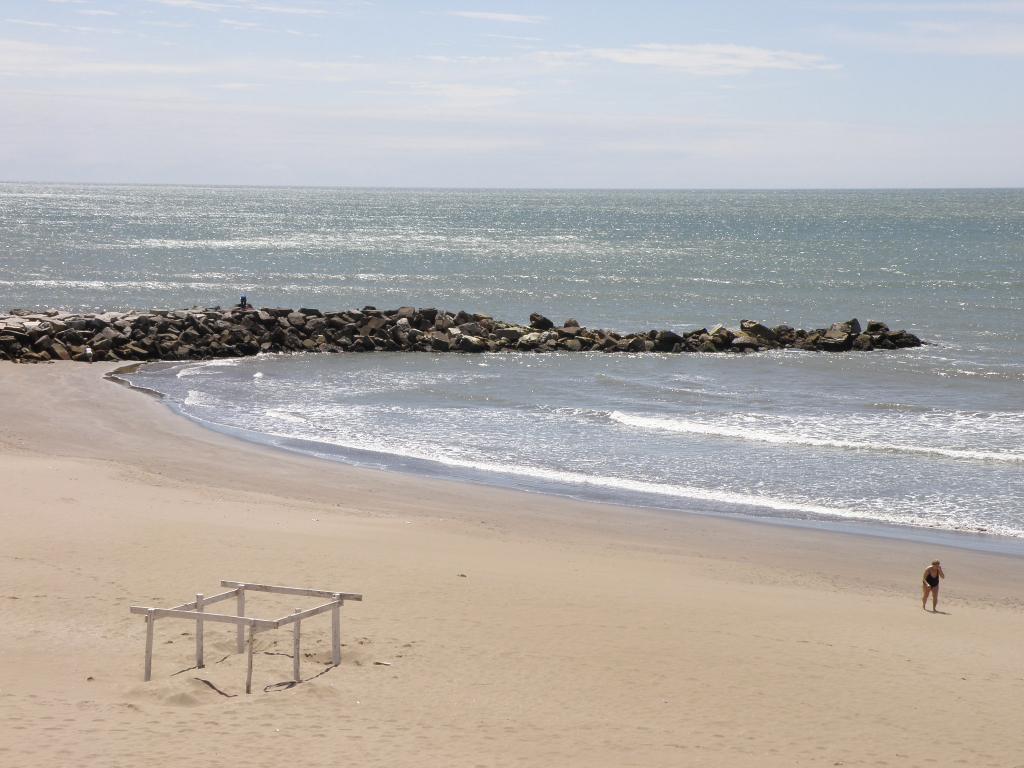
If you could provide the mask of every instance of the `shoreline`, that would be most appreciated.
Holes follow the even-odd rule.
[[[1024,578],[1017,557],[926,544],[605,505],[359,468],[287,453],[224,436],[180,417],[156,399],[103,381],[113,364],[57,365],[0,367],[0,477],[8,503],[0,508],[0,569],[6,620],[0,631],[0,716],[12,726],[0,738],[0,754],[18,764],[135,765],[140,753],[160,765],[184,765],[187,757],[175,751],[184,732],[194,749],[216,749],[223,759],[270,766],[285,749],[304,765],[526,764],[580,766],[931,764],[1013,765],[1019,746],[1016,704],[1024,674],[1016,647],[1024,627]],[[128,604],[172,605],[216,585],[223,578],[362,592],[365,602],[344,610],[342,668],[280,693],[261,693],[265,685],[288,678],[290,636],[265,637],[252,696],[238,694],[245,661],[234,653],[234,632],[208,631],[208,669],[173,675],[193,662],[189,622],[158,624],[153,683],[140,682],[144,628]],[[947,571],[937,614],[920,610],[919,572],[938,557]],[[938,701],[928,739],[907,740],[907,729],[921,701]],[[310,670],[328,654],[325,629],[310,622],[308,644]],[[205,727],[214,720],[233,737],[227,740]],[[218,696],[200,678],[234,696]],[[56,402],[68,403],[58,421]]]
[[[632,509],[643,513],[669,516],[692,515],[748,523],[822,531],[829,533],[887,539],[1020,557],[1024,557],[1024,538],[979,531],[905,525],[870,519],[814,518],[744,512],[737,503],[729,511],[719,511],[695,498],[680,498],[678,504],[657,503],[658,492],[608,490],[603,499],[600,486],[572,494],[567,483],[471,468],[461,468],[399,454],[378,453],[289,438],[275,440],[273,436],[226,426],[194,417],[170,404],[163,392],[133,383],[126,376],[145,367],[189,365],[189,361],[153,361],[120,366],[106,373],[105,378],[157,399],[174,415],[227,438],[295,455],[319,459],[357,469],[401,474],[413,479],[420,478],[571,500],[579,503]],[[288,443],[309,442],[309,446],[290,446]],[[359,454],[368,454],[368,461],[358,461]],[[201,365],[204,361],[192,361]]]

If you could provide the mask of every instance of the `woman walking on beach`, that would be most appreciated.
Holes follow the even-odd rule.
[[[939,560],[934,560],[931,565],[924,571],[922,585],[923,590],[922,605],[922,609],[926,609],[926,604],[930,592],[932,599],[932,611],[936,611],[938,593],[939,589],[939,581],[945,576]]]

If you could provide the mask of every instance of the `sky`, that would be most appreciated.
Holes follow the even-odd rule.
[[[0,0],[0,178],[6,181],[432,187],[663,188],[1024,187],[1024,1],[958,2],[598,0],[533,2],[464,0]]]

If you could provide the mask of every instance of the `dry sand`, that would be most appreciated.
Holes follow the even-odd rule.
[[[407,766],[1024,766],[1024,559],[908,542],[685,515],[670,515],[350,468],[233,441],[175,416],[156,400],[101,379],[107,365],[0,365],[0,765],[5,766]],[[217,591],[222,578],[363,592],[366,600],[343,608],[343,664],[329,669],[329,620],[325,615],[304,622],[304,675],[325,674],[288,690],[263,690],[290,677],[290,631],[259,634],[252,696],[244,695],[244,657],[234,654],[234,628],[207,624],[207,669],[193,671],[193,624],[171,619],[157,621],[153,681],[142,683],[144,621],[127,613],[130,604],[167,606]],[[918,592],[922,568],[938,556],[946,569],[939,615],[921,611]],[[273,617],[317,601],[251,596],[250,612]]]

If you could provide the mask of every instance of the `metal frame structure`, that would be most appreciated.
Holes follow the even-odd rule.
[[[293,680],[300,682],[300,633],[302,620],[330,611],[332,622],[332,664],[337,667],[341,663],[340,622],[340,610],[345,601],[362,601],[362,594],[222,580],[220,586],[231,587],[226,591],[208,597],[198,592],[195,601],[170,608],[157,608],[145,606],[130,606],[130,613],[146,616],[146,633],[144,681],[151,681],[154,625],[157,618],[178,618],[194,620],[196,624],[195,637],[196,668],[204,668],[204,623],[208,621],[235,624],[237,653],[247,650],[246,694],[251,693],[254,644],[254,637],[257,632],[276,629],[291,624],[293,628]],[[247,591],[311,597],[328,598],[329,602],[305,610],[295,609],[292,614],[273,620],[245,616],[245,596]],[[205,606],[236,597],[236,615],[205,612]]]

